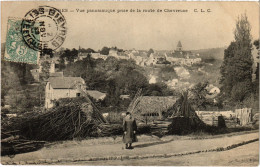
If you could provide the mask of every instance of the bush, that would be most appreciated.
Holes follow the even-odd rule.
[[[174,119],[173,117],[172,123],[168,128],[169,131],[168,132],[169,134],[173,134],[182,135],[189,134],[196,131],[204,129],[204,124],[200,124],[195,121],[194,119],[187,117],[175,117]]]

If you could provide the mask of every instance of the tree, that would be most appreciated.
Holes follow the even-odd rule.
[[[220,82],[221,86],[222,97],[230,100],[234,102],[239,102],[242,98],[237,98],[229,95],[238,95],[238,91],[246,97],[249,96],[252,91],[252,70],[253,60],[251,51],[252,47],[250,30],[251,32],[251,27],[246,15],[244,14],[237,20],[236,24],[236,28],[234,34],[235,41],[233,41],[225,51],[224,55],[224,59],[223,63],[221,67],[221,78]],[[248,90],[242,89],[235,89],[242,85],[247,85]]]
[[[100,52],[100,54],[104,55],[108,55],[109,53],[110,48],[109,48],[105,46],[105,48],[104,46]]]
[[[251,92],[250,93],[251,87],[252,86],[249,82],[245,81],[246,82],[239,82],[232,87],[231,96],[232,100],[234,100],[236,102],[240,103],[244,101],[248,96]]]
[[[42,68],[42,72],[40,76],[40,80],[42,81],[46,81],[49,77],[50,75],[50,71],[49,73],[50,69],[50,62],[46,61],[43,61],[41,64]]]
[[[44,48],[40,53],[41,58],[42,57],[48,55],[52,58],[54,54],[52,49],[48,49]]]
[[[77,51],[74,47],[72,50],[68,49],[67,49],[60,55],[60,59],[62,59],[61,62],[66,60],[70,63],[73,63],[74,61],[78,56],[78,49]]]
[[[257,60],[258,58],[257,63],[255,74],[256,77],[254,83],[253,82],[254,86],[254,91],[257,98],[259,97],[259,54],[260,56],[259,47],[259,40],[255,40],[254,43],[255,46],[258,51],[258,53]]]
[[[80,47],[78,51],[84,53],[96,53],[94,49],[89,48],[87,49],[81,48]]]
[[[149,49],[148,53],[147,51],[147,55],[149,58],[151,54],[155,52],[154,51],[153,49]]]
[[[201,108],[205,109],[207,106],[212,105],[212,101],[211,101],[205,97],[207,96],[205,95],[209,95],[209,93],[207,89],[206,89],[208,86],[208,82],[201,83],[201,82],[197,84],[190,90],[192,94],[192,95],[191,99],[190,97],[191,103],[194,107],[196,109],[201,109]]]

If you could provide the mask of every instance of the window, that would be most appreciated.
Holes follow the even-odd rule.
[[[76,97],[80,97],[80,93],[76,93]]]

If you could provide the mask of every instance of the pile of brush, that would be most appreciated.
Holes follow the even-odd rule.
[[[123,128],[121,124],[101,124],[97,127],[101,130],[98,131],[98,136],[101,137],[109,136],[122,135],[123,133]]]
[[[98,136],[102,137],[111,136],[119,135],[123,135],[123,125],[121,124],[101,124],[97,127],[99,128],[98,135]],[[141,125],[137,127],[137,134],[147,134],[151,133],[151,126],[149,125]]]
[[[205,124],[197,115],[195,111],[192,107],[189,101],[188,96],[188,91],[187,91],[183,93],[177,101],[172,108],[174,111],[172,117],[172,122],[169,126],[168,129],[169,131],[168,132],[169,134],[173,134],[182,135],[191,133],[196,131],[201,130],[205,128]]]
[[[53,108],[49,111],[44,113],[40,113],[31,115],[29,113],[20,117],[16,117],[11,120],[11,125],[6,129],[19,130],[20,134],[28,139],[33,140],[55,141],[60,140],[66,140],[76,138],[84,138],[90,136],[97,136],[99,130],[98,125],[105,122],[101,121],[103,120],[102,115],[97,113],[94,109],[91,104],[87,103],[78,102],[76,101],[72,101],[65,105],[61,105]]]
[[[45,142],[43,141],[34,141],[28,140],[21,136],[17,135],[19,131],[4,131],[4,129],[1,129],[1,155],[3,156],[7,155],[12,156],[16,154],[23,153],[24,153],[37,150],[43,147]]]

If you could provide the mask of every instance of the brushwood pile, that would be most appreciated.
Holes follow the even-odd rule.
[[[20,116],[16,117],[10,119],[8,124],[1,127],[10,131],[17,131],[17,135],[22,136],[29,140],[42,141],[52,141],[69,140],[77,138],[82,139],[89,137],[101,137],[119,135],[123,135],[123,129],[121,124],[110,124],[104,119],[102,115],[99,111],[94,104],[89,101],[86,102],[86,99],[74,99],[70,98],[59,100],[56,106],[49,110],[45,112],[40,113],[27,113]],[[140,133],[144,133],[149,132],[149,127],[145,126],[141,126],[138,131]]]

